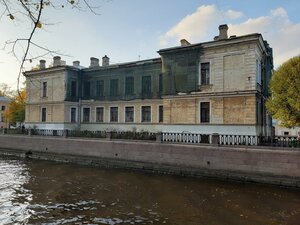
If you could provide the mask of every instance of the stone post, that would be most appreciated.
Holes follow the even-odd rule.
[[[162,134],[163,133],[159,132],[157,133],[156,134],[156,142],[158,143],[162,143]]]
[[[217,133],[213,133],[212,135],[211,144],[214,145],[219,145],[219,134]]]

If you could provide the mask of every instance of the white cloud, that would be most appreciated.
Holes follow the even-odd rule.
[[[241,12],[235,11],[230,9],[226,11],[222,11],[213,5],[205,5],[200,7],[192,14],[185,17],[181,21],[160,37],[160,42],[162,46],[172,43],[176,40],[177,41],[182,38],[185,38],[192,43],[212,40],[215,35],[218,35],[217,26],[227,21],[229,28],[229,35],[243,35],[251,33],[260,33],[263,35],[264,39],[268,41],[274,52],[274,63],[276,67],[292,57],[300,54],[299,38],[300,34],[300,23],[293,23],[289,18],[288,14],[284,8],[280,7],[272,10],[266,15],[254,18],[249,18],[241,22],[235,22],[235,19],[241,18],[244,14]]]
[[[237,19],[243,16],[243,13],[238,11],[230,10],[229,10],[224,13],[226,17],[230,18],[231,19]]]

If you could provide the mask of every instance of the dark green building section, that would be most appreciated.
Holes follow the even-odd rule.
[[[181,48],[172,50],[162,50],[158,52],[161,55],[163,64],[162,63],[163,83],[163,94],[167,95],[171,95],[176,94],[179,92],[188,93],[198,91],[199,75],[199,67],[200,51],[200,47],[195,48]]]
[[[68,70],[67,81],[67,86],[66,101],[90,100],[89,99],[106,101],[123,100],[146,99],[159,98],[162,94],[162,82],[161,75],[162,67],[160,58],[130,63],[102,67],[88,68],[76,71]]]

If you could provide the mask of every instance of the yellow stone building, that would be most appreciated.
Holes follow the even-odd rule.
[[[39,70],[25,72],[27,90],[26,127],[36,127],[42,129],[118,130],[181,132],[185,132],[209,134],[213,133],[251,135],[270,135],[272,128],[271,117],[267,114],[265,106],[265,99],[269,96],[268,85],[273,69],[272,50],[260,34],[252,34],[236,37],[227,35],[228,25],[220,25],[219,30],[219,35],[212,41],[202,43],[192,44],[183,39],[180,46],[158,50],[160,58],[111,65],[107,56],[103,56],[101,67],[98,59],[92,56],[90,66],[86,68],[81,66],[78,61],[73,62],[72,66],[65,65],[59,57],[54,57],[53,67],[46,68],[45,61],[41,60]]]
[[[0,128],[7,128],[8,126],[8,122],[5,117],[4,114],[4,113],[7,108],[10,101],[11,100],[6,97],[0,96]]]

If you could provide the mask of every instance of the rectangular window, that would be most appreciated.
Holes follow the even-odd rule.
[[[141,122],[151,122],[151,106],[142,106],[142,115]]]
[[[161,74],[159,74],[159,94],[162,94],[163,92],[163,75]]]
[[[142,79],[142,94],[143,96],[147,96],[151,95],[151,76],[143,76]]]
[[[134,77],[126,77],[125,84],[125,95],[133,95],[134,93]]]
[[[96,96],[99,97],[103,97],[104,95],[104,81],[102,80],[98,80],[96,84]]]
[[[76,108],[72,107],[71,110],[71,123],[75,123],[76,121]]]
[[[201,85],[209,85],[210,83],[210,64],[208,63],[201,63]]]
[[[111,107],[110,110],[110,122],[118,122],[118,107]]]
[[[261,84],[261,64],[259,60],[256,60],[256,82],[259,84]]]
[[[110,81],[110,96],[113,96],[114,97],[118,95],[118,79],[113,79],[111,80]]]
[[[76,97],[77,95],[77,82],[75,81],[71,81],[71,97]]]
[[[289,136],[289,132],[288,131],[284,131],[284,136]]]
[[[163,106],[161,106],[163,105],[159,106],[159,123],[162,123],[163,121]]]
[[[4,111],[5,110],[5,106],[1,106],[1,110]]]
[[[86,123],[90,122],[90,108],[83,108],[83,122],[87,122]]]
[[[96,122],[103,122],[104,120],[104,108],[102,107],[97,107],[96,110]]]
[[[42,108],[41,111],[41,120],[42,122],[46,122],[46,112],[47,114],[46,108]]]
[[[42,85],[42,97],[47,97],[47,82],[43,82]]]
[[[84,94],[83,92],[84,95],[82,96],[86,97],[90,97],[90,82],[86,81],[87,82],[84,82],[83,88]]]
[[[200,122],[203,123],[209,123],[210,121],[210,103],[208,102],[201,102],[200,105]]]
[[[5,119],[3,114],[1,114],[0,122],[5,122]]]
[[[134,107],[125,107],[125,122],[134,122]]]

